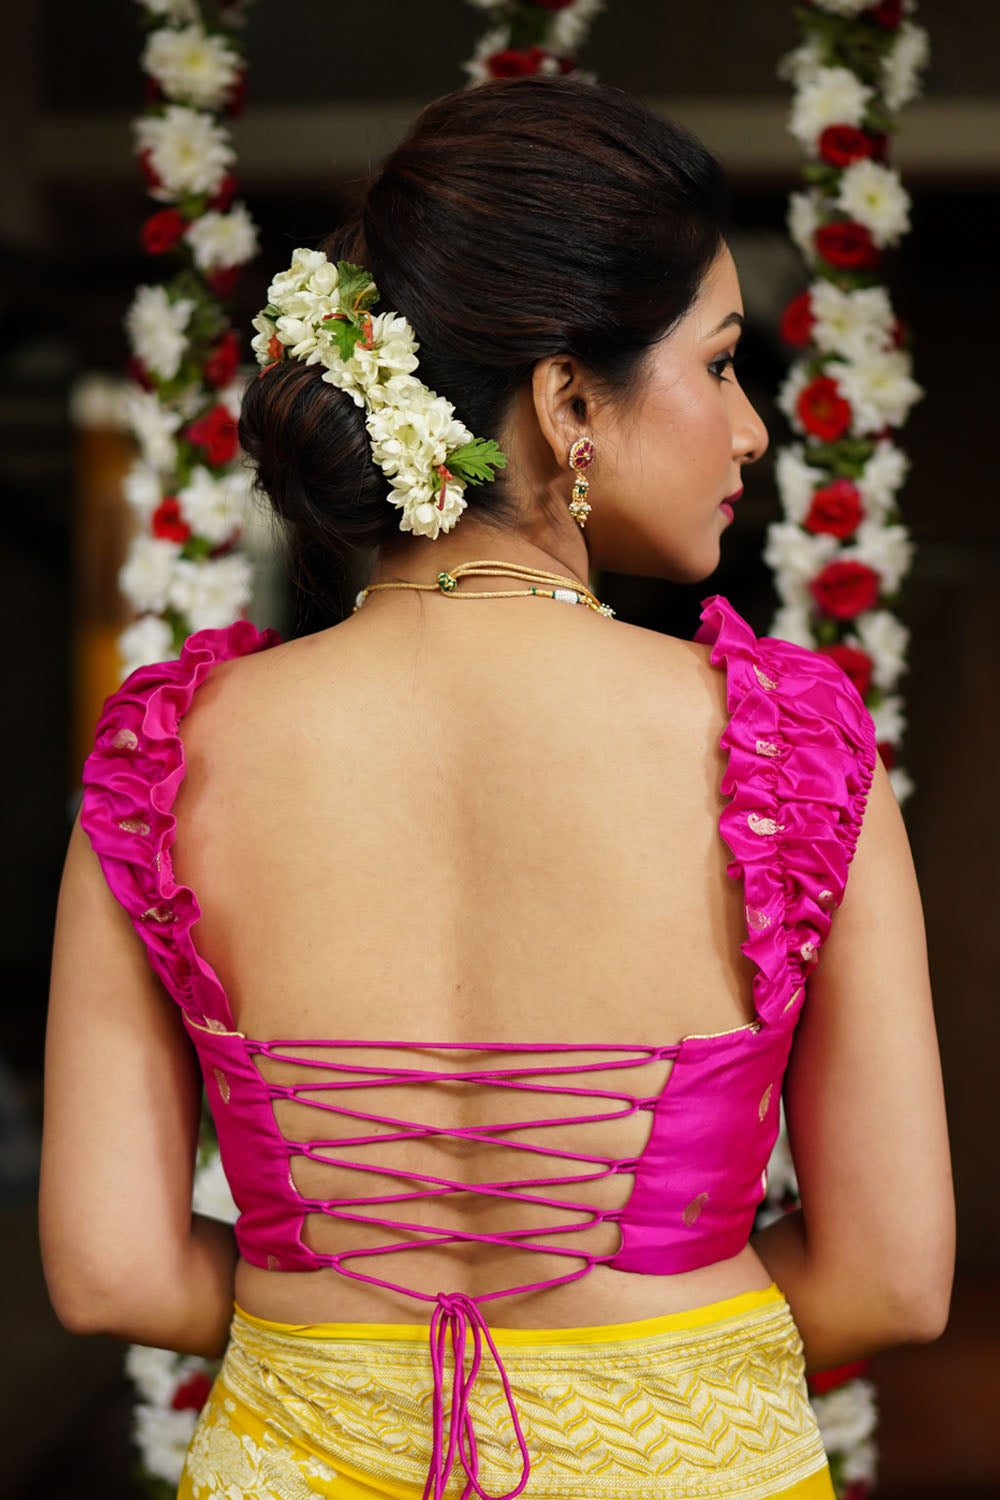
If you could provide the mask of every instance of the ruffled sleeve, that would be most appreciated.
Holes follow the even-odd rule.
[[[217,662],[263,650],[282,641],[274,630],[259,632],[250,621],[240,620],[225,628],[200,630],[187,639],[179,659],[139,667],[106,699],[96,731],[94,748],[85,762],[82,775],[84,790],[80,821],[97,854],[110,889],[128,913],[148,952],[151,964],[175,1000],[199,1023],[230,1025],[228,1002],[214,970],[195,954],[190,931],[202,913],[193,891],[173,879],[171,853],[176,827],[172,807],[185,771],[184,751],[178,728],[199,684]]]
[[[876,748],[873,721],[853,683],[831,657],[770,636],[759,638],[723,595],[705,599],[695,640],[711,644],[711,664],[726,666],[728,722],[719,742],[729,755],[721,790],[730,799],[720,818],[720,832],[733,856],[726,874],[743,880],[748,938],[740,947],[755,965],[754,996],[757,1013],[766,1021],[778,1018],[798,998],[844,893],[875,768]]]

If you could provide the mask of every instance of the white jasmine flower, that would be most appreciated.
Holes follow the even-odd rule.
[[[188,484],[177,492],[183,515],[193,532],[216,544],[225,541],[243,521],[243,515],[240,506],[240,484],[230,484],[228,475],[217,480],[204,465],[195,465]]]
[[[818,37],[811,37],[779,59],[776,71],[778,77],[798,88],[811,79],[823,64],[827,52]]]
[[[822,198],[814,188],[806,191],[798,191],[790,194],[787,218],[787,225],[790,237],[807,260],[815,259],[814,235],[821,222],[822,208]]]
[[[886,692],[894,688],[906,665],[906,654],[911,632],[907,626],[888,610],[877,609],[863,612],[852,621],[852,634],[845,639],[865,651],[873,661],[873,682]]]
[[[881,704],[870,709],[875,731],[875,737],[878,742],[886,742],[896,745],[902,740],[907,722],[903,707],[903,698],[895,693],[886,696]]]
[[[134,353],[148,370],[166,380],[176,375],[187,346],[186,330],[195,305],[193,300],[186,298],[170,300],[163,286],[140,285],[126,316],[126,324]]]
[[[910,196],[902,186],[899,175],[894,169],[868,159],[851,162],[842,172],[836,204],[851,218],[867,227],[875,244],[884,247],[895,242],[909,227]]]
[[[801,524],[808,512],[814,492],[826,482],[827,477],[825,471],[810,466],[804,459],[804,446],[800,443],[794,443],[780,449],[775,466],[775,477],[785,516],[790,521]]]
[[[184,235],[193,252],[195,263],[201,271],[208,273],[242,264],[256,253],[258,246],[256,226],[242,202],[237,203],[227,212],[208,211],[190,224]]]
[[[163,498],[163,489],[157,470],[139,460],[132,467],[124,479],[123,488],[126,499],[136,512],[142,522],[147,523]]]
[[[154,30],[148,35],[142,54],[142,65],[156,80],[164,94],[170,99],[182,99],[197,107],[217,111],[224,103],[239,75],[239,58],[222,36],[208,33],[196,22],[180,29],[167,27]]]
[[[794,97],[788,127],[791,133],[811,155],[816,156],[818,137],[826,127],[833,125],[861,125],[866,107],[875,92],[870,86],[863,84],[852,70],[841,67],[818,67],[808,75]]]
[[[170,104],[161,116],[142,116],[135,124],[138,148],[149,152],[151,165],[161,180],[162,187],[154,190],[153,195],[163,200],[186,193],[213,193],[235,157],[226,131],[216,124],[210,115],[185,106]]]
[[[887,426],[899,428],[905,421],[911,406],[923,396],[923,390],[910,376],[910,357],[905,351],[893,349],[869,352],[853,361],[836,367],[835,376],[839,389],[852,408],[852,429],[856,436],[879,431]]]
[[[801,605],[811,598],[807,585],[840,550],[839,539],[829,533],[810,534],[797,525],[789,522],[775,522],[768,527],[764,559],[776,574],[776,585],[783,603]]]
[[[443,531],[450,531],[467,504],[460,486],[446,484],[444,494],[444,507],[440,506],[441,488],[405,474],[391,477],[392,502],[404,511],[399,529],[434,539]]]
[[[845,291],[826,280],[819,280],[810,287],[811,308],[814,320],[812,340],[820,350],[837,354],[847,360],[857,359],[872,349],[886,349],[891,347],[895,319],[887,291],[881,286]]]
[[[208,628],[221,628],[232,623],[249,600],[252,592],[252,570],[248,559],[240,553],[232,553],[224,557],[197,561],[182,559],[175,564],[169,586],[168,601],[186,617],[192,631]]]
[[[129,423],[140,447],[143,463],[160,472],[171,470],[176,462],[176,443],[173,435],[181,424],[182,418],[179,412],[168,409],[161,404],[154,393],[134,388],[129,391],[127,405]]]
[[[842,548],[841,559],[859,561],[876,571],[882,579],[882,587],[886,593],[894,593],[910,565],[915,545],[903,525],[887,525],[867,519],[861,523],[855,533],[850,546]]]
[[[123,679],[142,666],[175,658],[176,654],[173,647],[172,633],[166,621],[156,614],[146,614],[125,629],[119,637],[118,648],[122,667]]]
[[[179,544],[163,538],[140,534],[132,539],[126,562],[119,571],[118,581],[121,591],[139,611],[150,610],[159,613],[165,608],[181,549]]]
[[[902,485],[910,467],[910,461],[905,452],[887,439],[880,439],[857,482],[867,512],[873,519],[882,519],[893,504],[896,493]]]
[[[905,19],[898,29],[892,46],[882,59],[882,87],[886,106],[894,112],[917,96],[921,88],[919,74],[926,65],[929,55],[928,33],[925,29]]]
[[[810,649],[815,649],[816,641],[812,628],[810,610],[805,602],[797,604],[784,604],[776,612],[768,632],[770,636]]]
[[[545,45],[553,52],[565,55],[573,54],[584,37],[596,14],[603,8],[604,0],[578,0],[575,4],[553,13]]]
[[[277,336],[277,327],[274,321],[261,312],[252,319],[252,326],[258,330],[256,335],[251,341],[251,348],[257,359],[258,363],[265,366],[273,361],[275,357],[271,350],[271,339]]]
[[[824,1447],[828,1453],[847,1451],[871,1436],[876,1424],[877,1414],[874,1386],[869,1380],[855,1379],[833,1390],[810,1398],[820,1430]]]
[[[902,807],[905,802],[914,790],[914,782],[904,768],[899,766],[894,766],[888,773],[888,778],[898,804]]]
[[[134,1437],[142,1455],[143,1461],[150,1474],[172,1485],[179,1483],[186,1453],[198,1419],[198,1413],[193,1410],[176,1411],[168,1406],[154,1406],[139,1402],[134,1411]]]
[[[196,0],[139,0],[149,15],[176,22],[192,22],[198,19],[198,11]]]
[[[192,1207],[194,1211],[228,1223],[235,1223],[239,1214],[223,1169],[220,1155],[217,1150],[196,1173],[193,1186]]]

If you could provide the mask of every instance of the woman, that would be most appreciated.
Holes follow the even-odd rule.
[[[695,140],[614,90],[547,78],[489,85],[432,104],[371,185],[356,222],[319,252],[297,251],[256,325],[261,374],[246,391],[241,436],[293,541],[300,589],[321,593],[360,555],[369,581],[342,623],[286,643],[245,623],[192,636],[181,660],[140,669],[104,707],[60,896],[49,1029],[42,1233],[50,1295],[67,1327],[226,1359],[192,1442],[179,1495],[598,1495],[830,1497],[831,1484],[804,1375],[944,1328],[953,1266],[954,1206],[920,903],[906,837],[861,698],[830,659],[754,634],[724,598],[708,597],[694,643],[621,623],[587,586],[592,568],[691,582],[713,573],[746,465],[763,454],[768,436],[732,373],[743,318],[718,166]],[[188,1212],[202,1075],[241,1218],[237,1231]],[[751,1235],[783,1091],[803,1207]]]

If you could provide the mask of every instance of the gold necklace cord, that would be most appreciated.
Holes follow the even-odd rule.
[[[451,597],[482,598],[523,597],[534,595],[558,598],[557,590],[574,594],[577,601],[584,603],[600,614],[611,617],[614,613],[610,606],[601,603],[587,586],[565,576],[523,565],[506,563],[500,560],[489,559],[460,563],[450,570],[439,572],[436,583],[422,583],[403,581],[370,585],[360,591],[355,607],[355,611],[363,604],[369,593],[381,590],[399,588],[436,591]],[[513,576],[535,581],[535,586],[521,590],[487,591],[458,590],[459,577],[474,575],[487,576]],[[550,588],[540,587],[548,583]]]

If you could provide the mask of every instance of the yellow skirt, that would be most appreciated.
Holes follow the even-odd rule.
[[[785,1297],[774,1282],[767,1290],[749,1292],[689,1311],[626,1324],[551,1330],[490,1329],[510,1384],[531,1464],[523,1496],[568,1500],[622,1496],[657,1500],[833,1500],[834,1492],[816,1420],[807,1395],[801,1339]],[[224,1361],[192,1437],[177,1500],[312,1500],[421,1499],[431,1461],[433,1380],[426,1325],[284,1324],[256,1318],[235,1307]],[[478,1452],[478,1486],[488,1496],[501,1496],[518,1487],[523,1466],[503,1388],[488,1352],[468,1399]],[[457,1462],[447,1485],[447,1497],[474,1494]]]

